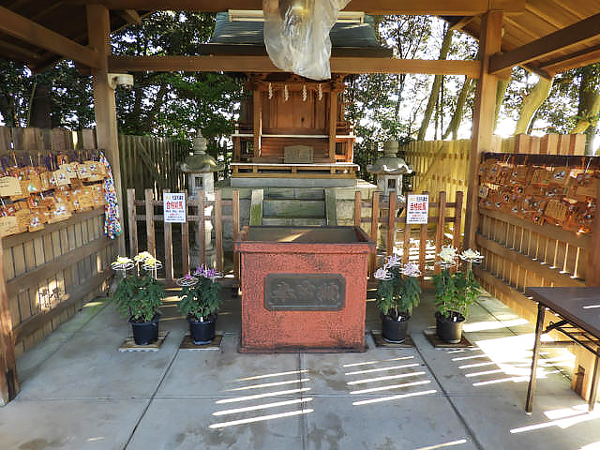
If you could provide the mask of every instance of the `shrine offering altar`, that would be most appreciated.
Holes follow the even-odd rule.
[[[298,227],[252,226],[244,228],[234,248],[240,255],[240,264],[242,292],[242,320],[241,351],[329,350],[336,351],[365,351],[365,321],[368,257],[375,249],[375,245],[359,227]]]

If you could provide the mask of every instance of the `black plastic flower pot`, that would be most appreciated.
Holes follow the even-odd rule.
[[[458,343],[461,341],[463,324],[465,320],[464,316],[458,313],[454,312],[450,318],[442,315],[438,312],[435,313],[436,321],[436,334],[444,342],[452,344]]]
[[[129,321],[132,327],[134,341],[136,345],[148,345],[157,340],[158,338],[159,324],[160,316],[156,316],[152,321],[148,322],[136,322],[131,319]]]
[[[392,343],[401,343],[405,342],[407,333],[408,321],[410,318],[410,316],[400,315],[400,320],[396,320],[388,315],[381,314],[382,322],[382,336],[385,341]]]
[[[188,316],[187,320],[188,320],[191,338],[195,345],[201,345],[210,343],[214,339],[215,335],[215,328],[217,316],[216,314],[211,314],[201,322],[192,317]]]

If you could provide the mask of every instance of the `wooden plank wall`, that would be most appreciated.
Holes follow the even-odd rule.
[[[26,351],[73,315],[86,302],[94,298],[105,289],[111,273],[108,267],[114,256],[115,248],[112,242],[104,236],[104,209],[99,209],[76,214],[68,220],[48,225],[43,229],[32,233],[28,232],[7,237],[2,240],[4,273],[17,356]],[[35,164],[48,153],[67,152],[71,150],[96,149],[94,130],[84,130],[77,132],[61,129],[11,128],[0,127],[0,153],[16,158],[27,160],[31,157]]]

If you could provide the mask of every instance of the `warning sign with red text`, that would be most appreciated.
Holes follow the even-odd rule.
[[[407,217],[406,224],[428,224],[429,195],[408,195],[407,202]]]
[[[163,193],[164,222],[169,223],[186,223],[186,211],[185,194],[181,193]]]

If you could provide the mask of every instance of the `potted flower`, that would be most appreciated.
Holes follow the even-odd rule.
[[[481,292],[481,288],[476,280],[472,271],[472,264],[481,262],[484,257],[477,252],[470,249],[464,251],[459,255],[454,247],[448,246],[442,248],[439,254],[440,259],[441,271],[433,276],[433,282],[435,290],[435,296],[434,303],[437,310],[435,314],[436,320],[436,332],[439,338],[448,343],[459,343],[462,336],[462,327],[471,307]],[[466,263],[466,271],[458,270],[458,259]]]
[[[113,269],[122,272],[123,276],[119,282],[115,291],[114,296],[118,309],[124,316],[128,317],[132,328],[134,340],[137,345],[147,345],[158,338],[158,334],[160,314],[160,306],[165,295],[163,287],[156,279],[156,272],[163,265],[148,252],[142,252],[132,260],[125,257],[119,257],[110,265]],[[133,274],[127,274],[128,270],[133,270]]]
[[[389,256],[382,268],[376,271],[374,277],[380,280],[377,289],[377,296],[376,305],[381,312],[382,324],[382,336],[387,342],[400,343],[405,342],[408,322],[411,316],[413,308],[419,304],[421,295],[421,288],[418,278],[421,274],[417,265],[409,263],[402,266],[399,256]]]
[[[220,275],[216,270],[203,265],[197,268],[193,275],[187,275],[176,281],[182,288],[180,296],[179,308],[181,313],[185,315],[189,324],[191,338],[195,345],[207,344],[215,338],[215,328],[217,317],[217,311],[221,303],[220,290],[220,286],[216,280]]]

